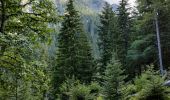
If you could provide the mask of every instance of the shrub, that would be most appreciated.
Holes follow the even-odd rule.
[[[159,72],[153,70],[153,66],[148,66],[148,68],[144,73],[143,72],[141,76],[135,78],[134,83],[135,84],[130,84],[125,88],[123,89],[124,93],[124,99],[127,100],[169,100],[170,98],[167,94],[169,90],[169,88],[164,86],[163,85],[164,81],[164,77],[160,76]]]
[[[60,90],[59,98],[62,100],[92,100],[97,99],[98,96],[101,89],[100,85],[99,84],[94,82],[89,85],[84,84],[82,83],[81,85],[80,81],[74,79],[74,78],[72,79],[68,79],[61,85]]]

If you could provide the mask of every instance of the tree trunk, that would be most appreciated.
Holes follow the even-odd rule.
[[[155,10],[155,18],[156,30],[157,40],[158,52],[159,62],[161,75],[165,74],[164,73],[163,65],[162,60],[162,53],[161,49],[160,36],[159,26],[158,21],[158,12],[159,11]]]

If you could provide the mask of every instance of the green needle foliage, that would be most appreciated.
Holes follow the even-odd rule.
[[[101,75],[103,75],[106,68],[104,68],[108,65],[106,64],[109,63],[112,56],[112,52],[115,48],[116,45],[115,42],[114,43],[116,36],[115,38],[116,30],[116,17],[113,11],[112,12],[112,8],[110,4],[106,3],[105,3],[102,13],[100,16],[100,25],[97,27],[99,28],[98,32],[99,36],[98,40],[98,44],[100,52],[100,64],[101,64],[98,69],[98,71],[99,71]]]
[[[169,88],[165,86],[163,86],[163,85],[165,81],[164,77],[160,76],[160,73],[156,71],[153,70],[153,65],[149,66],[146,66],[149,68],[144,72],[143,72],[141,76],[135,78],[134,83],[135,84],[131,84],[127,86],[123,89],[125,95],[126,95],[124,99],[127,100],[168,100],[170,99],[167,93],[169,92]]]
[[[123,69],[122,71],[122,66],[119,60],[115,59],[117,58],[113,56],[113,57],[110,62],[111,63],[108,63],[107,67],[106,67],[104,79],[103,86],[104,84],[103,89],[103,93],[106,100],[121,100],[121,94],[122,96],[121,89],[124,82],[124,79],[127,78],[123,75],[124,71]]]
[[[92,100],[96,99],[99,95],[101,88],[99,84],[95,82],[93,82],[90,84],[89,85],[81,84],[80,81],[76,80],[73,78],[69,79],[68,79],[61,85],[60,90],[61,91],[59,95],[60,99],[63,100]]]
[[[116,48],[118,55],[119,58],[124,68],[126,65],[126,59],[127,51],[129,47],[130,36],[131,30],[131,26],[130,28],[131,24],[130,26],[131,22],[130,15],[128,5],[128,0],[121,0],[120,3],[120,4],[117,10],[118,12],[117,17],[118,17],[117,21],[118,29],[118,34],[116,38],[115,37],[116,43]]]
[[[84,31],[83,30],[83,26],[80,20],[80,18],[78,12],[79,11],[76,11],[74,7],[73,0],[69,0],[67,6],[62,25],[59,36],[58,37],[58,49],[56,62],[57,64],[55,68],[54,77],[54,88],[58,88],[59,85],[63,83],[66,78],[70,78],[73,76],[75,76],[75,78],[86,83],[89,83],[91,80],[93,72],[92,74],[92,72],[94,68],[93,65],[93,59],[90,46]]]

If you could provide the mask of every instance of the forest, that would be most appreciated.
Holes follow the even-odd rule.
[[[132,7],[129,2],[131,0],[119,0],[119,4],[111,4],[105,0],[0,0],[0,100],[170,100],[170,27],[170,0],[136,0],[135,5]]]

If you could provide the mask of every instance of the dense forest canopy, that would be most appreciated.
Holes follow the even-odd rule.
[[[103,0],[0,0],[0,100],[170,100],[170,80],[169,72],[170,64],[170,0],[137,0],[133,8],[129,5],[129,0],[119,0],[119,4],[111,4]]]

